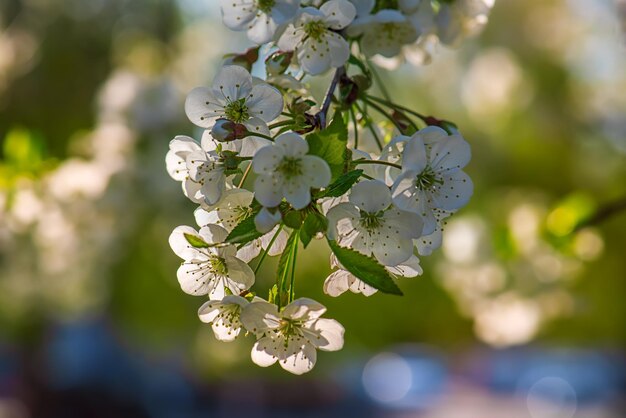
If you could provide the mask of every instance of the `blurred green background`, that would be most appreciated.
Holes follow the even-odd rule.
[[[496,3],[485,31],[456,50],[441,48],[430,65],[417,68],[409,65],[381,74],[396,101],[423,113],[454,121],[472,146],[473,158],[467,169],[476,187],[471,203],[451,218],[445,232],[443,249],[422,260],[424,276],[400,281],[405,297],[346,295],[334,299],[323,294],[322,283],[329,272],[327,249],[318,241],[298,264],[297,293],[319,300],[346,329],[346,345],[340,353],[322,354],[310,378],[321,379],[356,359],[401,343],[424,343],[455,359],[475,350],[526,345],[622,351],[626,343],[626,259],[626,49],[622,30],[626,7],[621,0],[509,0]],[[210,82],[225,53],[244,51],[248,45],[243,34],[231,32],[221,25],[217,1],[201,0],[3,0],[0,9],[0,343],[30,362],[49,342],[55,327],[95,320],[106,324],[132,356],[151,358],[174,357],[202,383],[234,378],[297,381],[277,368],[261,369],[249,362],[250,338],[230,344],[216,342],[209,328],[198,321],[196,313],[203,300],[182,293],[175,278],[179,261],[167,244],[168,234],[179,224],[193,225],[193,205],[165,172],[164,159],[169,140],[177,134],[200,135],[185,117],[181,106],[189,89]],[[262,295],[274,280],[274,261],[265,265],[256,281]]]

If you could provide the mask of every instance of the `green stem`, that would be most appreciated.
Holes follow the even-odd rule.
[[[250,172],[252,167],[252,163],[249,163],[246,169],[243,174],[241,179],[238,185],[238,188],[241,188],[243,185]]]
[[[269,251],[272,247],[275,241],[279,235],[282,229],[283,225],[281,224],[278,228],[275,234],[274,234],[267,247],[262,253],[261,257],[259,261],[254,270],[254,274],[256,275],[260,268],[263,262],[267,256]]]
[[[380,160],[365,160],[361,159],[363,160],[355,160],[352,162],[354,165],[371,164],[376,164],[389,166],[395,168],[402,170],[402,166],[388,161]]]
[[[269,129],[271,130],[279,127],[292,125],[295,121],[291,119],[290,120],[280,121],[275,123],[271,125],[269,125]]]
[[[299,232],[297,232],[297,236],[294,240],[293,248],[291,258],[291,277],[290,286],[289,303],[293,302],[295,298],[295,272],[297,257],[299,238]]]
[[[350,114],[354,127],[354,148],[358,150],[358,142],[359,138],[358,127],[358,123],[356,115],[356,112],[354,111],[354,107],[350,107]]]
[[[376,82],[378,85],[384,97],[389,101],[391,101],[390,96],[384,84],[380,75],[373,64],[368,60],[366,60],[367,65],[374,77]]]
[[[365,116],[369,119],[367,119],[367,123],[366,125],[373,137],[376,142],[379,151],[382,151],[383,147],[382,143],[380,139],[380,138],[372,125],[372,120],[368,117],[370,116]],[[355,106],[359,111],[362,115],[367,115],[359,105],[355,103]]]
[[[397,129],[401,132],[403,131],[403,128],[392,116],[388,115],[382,107],[378,105],[374,102],[366,99],[366,103],[377,111],[383,116],[391,122],[392,122]]]
[[[247,131],[247,133],[246,137],[252,136],[266,139],[273,142],[274,140],[274,138],[270,136],[265,135],[260,133],[249,131]]]
[[[384,99],[369,95],[364,96],[371,101],[376,101],[393,109],[400,110],[404,111],[417,117],[426,123],[427,117],[423,115],[404,106],[395,103],[389,100]]]

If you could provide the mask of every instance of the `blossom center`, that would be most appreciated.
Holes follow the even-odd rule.
[[[327,28],[324,22],[320,20],[313,21],[307,22],[304,26],[304,31],[307,36],[317,41],[320,41],[327,30]]]
[[[302,327],[302,323],[303,322],[284,318],[280,320],[280,324],[277,331],[285,337],[285,342],[287,343],[290,337],[294,337],[294,336],[298,337],[302,335],[301,329]]]
[[[300,158],[286,157],[282,161],[278,167],[277,166],[277,171],[281,173],[288,180],[295,177],[299,176],[303,174],[302,167],[302,161]]]
[[[228,273],[228,269],[226,265],[225,260],[218,256],[214,255],[209,257],[209,261],[210,265],[210,269],[212,273],[218,276],[226,276]]]
[[[254,210],[250,207],[236,206],[233,211],[234,213],[234,219],[236,223],[239,223],[250,216]]]
[[[241,123],[249,119],[249,110],[247,106],[244,98],[228,103],[225,108],[225,115],[227,119],[232,121],[236,123]]]
[[[372,213],[361,210],[360,214],[361,218],[359,222],[361,227],[362,227],[369,232],[372,232],[378,229],[382,224],[382,211],[376,212],[377,213]]]
[[[422,190],[432,190],[437,185],[443,185],[443,180],[437,176],[433,169],[428,165],[421,173],[417,175],[416,180],[416,187]]]
[[[377,0],[376,5],[372,11],[373,14],[381,10],[390,9],[397,10],[399,7],[399,1],[397,0]]]
[[[275,4],[275,0],[258,0],[257,6],[260,11],[266,14],[268,14],[274,6]]]

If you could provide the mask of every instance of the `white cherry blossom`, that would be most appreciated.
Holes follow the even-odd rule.
[[[337,68],[345,64],[350,55],[349,44],[341,35],[335,32],[344,28],[352,22],[356,14],[356,8],[347,0],[330,0],[317,9],[309,7],[303,8],[293,24],[288,26],[278,41],[278,47],[285,51],[295,51],[299,64],[306,73],[313,75],[321,74],[332,67]]]
[[[382,182],[378,180],[365,180],[354,186],[349,197],[349,202],[340,204],[330,209],[327,215],[329,222],[328,238],[337,240],[340,245],[352,248],[366,255],[372,255],[382,264],[388,266],[396,266],[408,260],[413,254],[413,239],[421,237],[423,225],[422,219],[415,213],[398,209],[392,203],[391,194],[388,187]]]
[[[330,169],[327,163],[319,157],[307,154],[309,149],[308,144],[302,137],[294,133],[285,133],[276,138],[274,143],[259,150],[253,158],[253,171],[258,174],[254,187],[256,199],[265,207],[276,207],[281,202],[283,197],[296,209],[301,209],[307,206],[311,201],[310,188],[322,188],[329,184],[331,177]]]
[[[258,340],[253,346],[251,354],[252,361],[261,367],[268,367],[278,362],[283,369],[298,375],[309,371],[315,366],[317,355],[316,349],[327,351],[337,351],[343,347],[344,339],[344,327],[335,320],[331,319],[320,318],[326,310],[324,306],[308,298],[301,298],[292,302],[279,312],[276,305],[266,302],[252,302],[244,308],[241,317],[241,321],[247,330],[257,335]]]
[[[384,9],[379,11],[373,15],[368,15],[360,17],[353,22],[348,29],[349,36],[362,36],[360,43],[361,49],[365,55],[370,57],[379,54],[385,57],[391,58],[396,56],[400,53],[403,46],[414,42],[418,39],[419,33],[417,29],[410,19],[401,12],[397,10]]]
[[[226,186],[225,169],[212,141],[206,141],[204,137],[200,146],[193,138],[185,136],[177,136],[170,143],[170,149],[166,156],[166,164],[167,170],[171,177],[182,182],[183,193],[191,200],[197,203],[213,204],[219,201]]]
[[[354,293],[361,293],[365,296],[370,296],[378,291],[377,289],[365,283],[346,270],[344,266],[339,262],[334,254],[331,254],[331,260],[330,264],[332,269],[338,268],[332,272],[325,280],[323,289],[325,293],[331,296],[336,297],[348,290]],[[418,257],[412,255],[408,260],[397,266],[386,266],[387,271],[396,276],[411,278],[422,274],[423,271],[419,263]]]
[[[222,299],[225,295],[226,288],[235,294],[250,288],[254,282],[254,274],[247,263],[236,257],[237,250],[234,245],[224,243],[228,233],[225,229],[217,225],[208,225],[198,231],[188,226],[179,226],[170,234],[169,242],[172,249],[184,261],[178,270],[177,276],[182,289],[185,293],[198,296],[207,295],[211,299]],[[206,248],[198,248],[191,245],[185,235],[201,240],[210,245]]]
[[[216,76],[211,88],[205,87],[197,87],[188,94],[185,104],[185,111],[191,122],[203,128],[211,128],[218,119],[226,119],[239,124],[243,124],[250,132],[266,135],[270,133],[267,124],[278,117],[282,111],[284,102],[281,94],[277,89],[262,81],[254,81],[251,75],[245,68],[234,65],[228,65],[222,67]],[[243,144],[241,151],[242,156],[252,156],[257,149],[267,144],[268,140],[252,136],[248,136],[242,140]]]
[[[227,295],[221,300],[211,300],[204,303],[198,310],[198,315],[201,321],[209,324],[212,328],[216,338],[221,341],[233,341],[240,333],[242,329],[242,325],[240,319],[242,308],[249,304],[249,301],[238,295]]]
[[[461,170],[469,161],[471,157],[470,145],[458,134],[450,135],[441,128],[430,126],[417,132],[405,143],[402,155],[402,173],[396,178],[392,188],[393,201],[399,208],[417,213],[424,219],[424,234],[428,235],[434,232],[437,226],[436,209],[441,209],[447,211],[453,211],[467,204],[473,192],[473,183],[467,174]]]
[[[232,189],[226,191],[222,199],[216,205],[197,208],[194,214],[197,224],[201,227],[205,227],[212,224],[216,224],[222,226],[229,232],[233,230],[240,222],[253,214],[252,204],[254,197],[253,193],[244,189]],[[248,243],[241,247],[237,252],[237,257],[246,262],[250,261],[260,254],[262,250],[268,249],[273,237],[278,231],[279,227],[274,224],[263,236]],[[268,255],[273,256],[279,255],[283,252],[289,235],[283,230],[281,230],[268,251]]]
[[[279,26],[291,20],[298,11],[300,0],[220,0],[223,21],[226,26],[232,30],[239,31],[247,31],[247,35],[250,40],[258,44],[263,44],[271,41]]]

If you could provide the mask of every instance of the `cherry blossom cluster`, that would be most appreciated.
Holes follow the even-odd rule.
[[[441,245],[445,220],[469,201],[473,191],[472,181],[463,170],[470,160],[470,146],[451,122],[423,115],[372,92],[377,76],[370,57],[378,54],[389,58],[401,55],[403,46],[417,43],[423,35],[433,33],[424,22],[434,22],[450,9],[468,1],[370,0],[299,1],[295,0],[221,0],[223,21],[231,30],[244,31],[257,47],[229,56],[209,87],[197,87],[188,94],[184,109],[190,121],[204,130],[199,141],[184,135],[172,139],[165,163],[172,178],[181,182],[184,195],[198,206],[194,213],[197,227],[178,226],[168,239],[174,252],[184,261],[176,274],[183,292],[209,299],[199,308],[200,321],[210,324],[217,339],[228,342],[246,334],[257,338],[250,355],[254,363],[266,367],[278,362],[282,368],[297,375],[310,371],[315,364],[317,350],[336,351],[343,347],[344,328],[334,319],[321,318],[327,308],[310,298],[296,298],[296,263],[301,246],[305,250],[313,239],[326,241],[331,251],[331,273],[323,284],[324,293],[336,297],[349,290],[367,296],[380,292],[402,295],[395,279],[421,275],[419,257],[428,255]],[[279,257],[275,283],[266,294],[254,281],[268,255]],[[316,101],[308,91],[305,78],[324,73],[333,68],[335,72],[324,99]],[[371,112],[385,119],[377,122]]]

